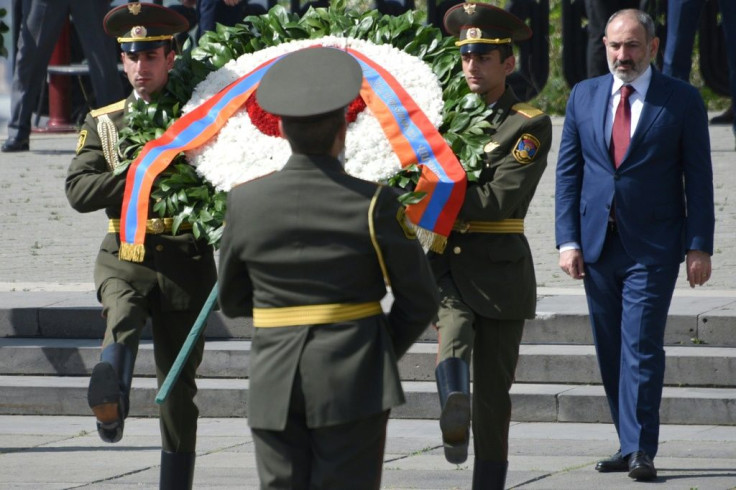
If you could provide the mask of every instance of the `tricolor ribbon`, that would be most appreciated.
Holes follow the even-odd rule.
[[[173,123],[162,136],[147,143],[139,155],[131,164],[127,174],[120,223],[120,259],[136,262],[142,262],[145,252],[144,243],[151,190],[156,177],[165,170],[174,158],[181,152],[197,148],[209,141],[225,124],[229,118],[242,106],[254,92],[267,69],[281,57],[277,57],[266,62],[236,80],[199,106]]]
[[[380,124],[403,168],[416,163],[421,165],[421,173],[415,191],[427,193],[422,200],[407,207],[407,216],[419,229],[431,233],[425,242],[435,251],[442,252],[464,200],[466,185],[466,173],[450,147],[417,104],[392,75],[382,67],[358,51],[348,48],[347,50],[361,65],[364,79],[360,94]]]
[[[466,174],[451,149],[414,101],[390,73],[358,51],[346,49],[361,64],[364,79],[360,94],[377,119],[403,167],[416,163],[421,165],[421,172],[416,191],[426,193],[425,199],[407,207],[407,216],[415,225],[429,233],[428,245],[434,250],[442,252],[464,199],[466,184]],[[252,94],[268,68],[282,56],[266,62],[229,85],[199,106],[179,119],[158,139],[148,142],[128,170],[122,210],[120,236],[121,242],[119,259],[140,262],[144,257],[145,226],[147,221],[151,189],[155,179],[179,153],[199,147],[209,141],[235,112],[241,108]]]

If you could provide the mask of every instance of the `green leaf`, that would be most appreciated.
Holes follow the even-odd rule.
[[[406,206],[420,202],[427,194],[424,192],[411,192],[400,195],[398,199],[400,202]]]
[[[439,29],[427,24],[423,13],[410,11],[398,16],[381,15],[375,8],[363,13],[347,7],[346,0],[334,0],[329,8],[312,8],[301,18],[278,4],[264,15],[247,17],[240,23],[231,27],[218,25],[215,30],[206,32],[195,46],[178,56],[165,91],[150,105],[141,100],[134,103],[126,116],[128,126],[120,131],[120,148],[125,160],[116,173],[123,173],[146,143],[161,136],[181,115],[181,108],[186,104],[197,85],[209,74],[242,55],[297,39],[314,39],[326,35],[349,36],[382,44],[388,43],[422,60],[429,65],[442,85],[444,103],[440,131],[467,170],[469,179],[477,178],[482,164],[484,131],[488,129],[486,105],[477,96],[470,94],[462,73],[459,54],[453,38],[443,36]],[[218,248],[222,234],[228,194],[217,190],[197,173],[181,153],[155,181],[152,191],[153,209],[159,216],[173,216],[175,233],[184,222],[192,223],[195,238],[205,237],[210,244]],[[414,190],[422,169],[416,165],[409,165],[388,179],[388,184],[407,190],[400,200],[406,203],[417,203],[425,196]]]

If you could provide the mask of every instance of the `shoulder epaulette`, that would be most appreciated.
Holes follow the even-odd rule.
[[[518,103],[512,106],[512,110],[513,110],[529,118],[533,118],[544,114],[544,112],[537,108],[530,105],[526,103]]]
[[[94,110],[90,111],[90,115],[95,118],[96,118],[102,115],[122,110],[124,110],[125,106],[126,99],[122,99],[122,100]]]

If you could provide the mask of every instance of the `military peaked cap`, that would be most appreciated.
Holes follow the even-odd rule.
[[[289,117],[313,117],[329,113],[345,107],[358,95],[363,79],[361,66],[353,57],[340,49],[328,47],[304,49],[290,53],[270,67],[263,77],[256,93],[258,104],[266,111],[278,116]]]
[[[447,32],[460,38],[455,44],[460,47],[461,53],[465,54],[470,53],[482,54],[500,45],[528,39],[533,35],[531,29],[521,20],[512,14],[500,8],[484,3],[467,2],[455,6],[449,9],[444,18],[444,27]]]
[[[121,5],[113,9],[105,16],[103,23],[105,31],[111,36],[116,37],[124,52],[137,52],[151,50],[170,43],[174,35],[189,30],[189,24],[186,18],[171,9],[152,3],[140,3],[136,2]]]

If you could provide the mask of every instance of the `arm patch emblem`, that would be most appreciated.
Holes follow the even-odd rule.
[[[512,153],[515,159],[522,164],[527,164],[533,162],[537,155],[540,145],[539,140],[534,136],[527,133],[523,133],[517,142]]]
[[[87,130],[83,130],[81,131],[80,131],[76,148],[76,154],[80,154],[79,153],[84,146],[84,145],[86,141],[87,134]]]

